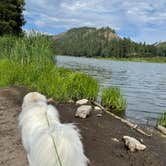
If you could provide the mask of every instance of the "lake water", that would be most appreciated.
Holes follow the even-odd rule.
[[[135,62],[129,62],[106,60],[90,58],[86,58],[66,56],[57,56],[57,65],[60,66],[78,71],[78,70],[91,75],[97,79],[103,87],[113,86],[120,87],[122,94],[126,97],[127,101],[127,105],[126,116],[129,119],[134,121],[138,123],[147,124],[153,124],[158,117],[160,117],[162,112],[166,110],[166,64],[153,63]]]

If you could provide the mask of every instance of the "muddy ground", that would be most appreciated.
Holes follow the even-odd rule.
[[[62,122],[74,122],[79,128],[81,132],[83,142],[86,154],[90,160],[90,166],[166,166],[166,138],[161,137],[155,132],[153,132],[153,136],[149,138],[138,133],[134,130],[121,123],[120,121],[115,119],[106,113],[101,117],[96,116],[97,112],[93,112],[89,118],[82,120],[74,117],[74,113],[77,107],[73,104],[55,104],[59,111]],[[27,90],[25,88],[11,87],[12,88],[1,89],[0,92],[0,166],[26,166],[28,165],[25,152],[22,146],[21,141],[20,135],[18,127],[18,115],[21,110],[22,97],[26,94]],[[144,143],[147,147],[146,151],[132,153],[127,150],[124,146],[122,139],[124,135],[132,136],[138,139],[143,139]],[[111,139],[116,137],[121,142],[116,142]]]

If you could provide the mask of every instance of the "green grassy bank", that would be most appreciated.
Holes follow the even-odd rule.
[[[80,72],[74,72],[64,68],[55,66],[54,48],[52,46],[52,40],[45,36],[40,34],[31,34],[27,36],[18,37],[12,36],[1,36],[0,39],[0,87],[15,85],[22,85],[27,87],[35,91],[37,91],[55,99],[56,101],[65,102],[71,99],[74,100],[85,98],[92,100],[96,100],[98,93],[100,85],[95,79],[88,75]],[[125,108],[125,103],[121,96],[119,89],[108,89],[106,92],[104,89],[103,94],[102,103],[107,107],[111,108],[113,111],[117,109],[124,112]],[[117,110],[115,113],[119,113]]]
[[[95,100],[98,94],[99,86],[98,82],[94,79],[88,75],[78,72],[73,72],[63,68],[59,68],[55,66],[52,55],[54,54],[52,47],[52,41],[48,38],[40,34],[30,34],[32,35],[22,37],[6,36],[0,37],[0,87],[12,85],[23,85],[52,97],[58,101],[66,101],[70,99],[77,100],[75,99],[86,98],[91,100]]]

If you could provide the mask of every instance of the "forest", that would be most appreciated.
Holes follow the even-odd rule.
[[[166,57],[166,44],[161,43],[147,44],[143,42],[138,43],[133,41],[129,38],[124,37],[124,38],[119,37],[114,30],[108,27],[98,28],[100,29],[89,27],[83,27],[79,28],[73,28],[64,33],[54,36],[53,37],[55,45],[56,54],[67,55],[77,56],[98,57],[114,57],[121,58],[142,57],[149,57],[147,58],[159,56],[162,57]]]

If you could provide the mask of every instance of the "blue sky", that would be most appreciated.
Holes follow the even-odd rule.
[[[23,28],[26,30],[31,30],[31,29],[52,34],[57,34],[65,31],[73,27],[89,26],[94,27],[98,27],[109,26],[114,29],[122,37],[130,37],[132,40],[140,42],[140,41],[150,43],[161,41],[166,41],[166,0],[25,0],[26,4],[24,14],[25,18],[27,22]]]

